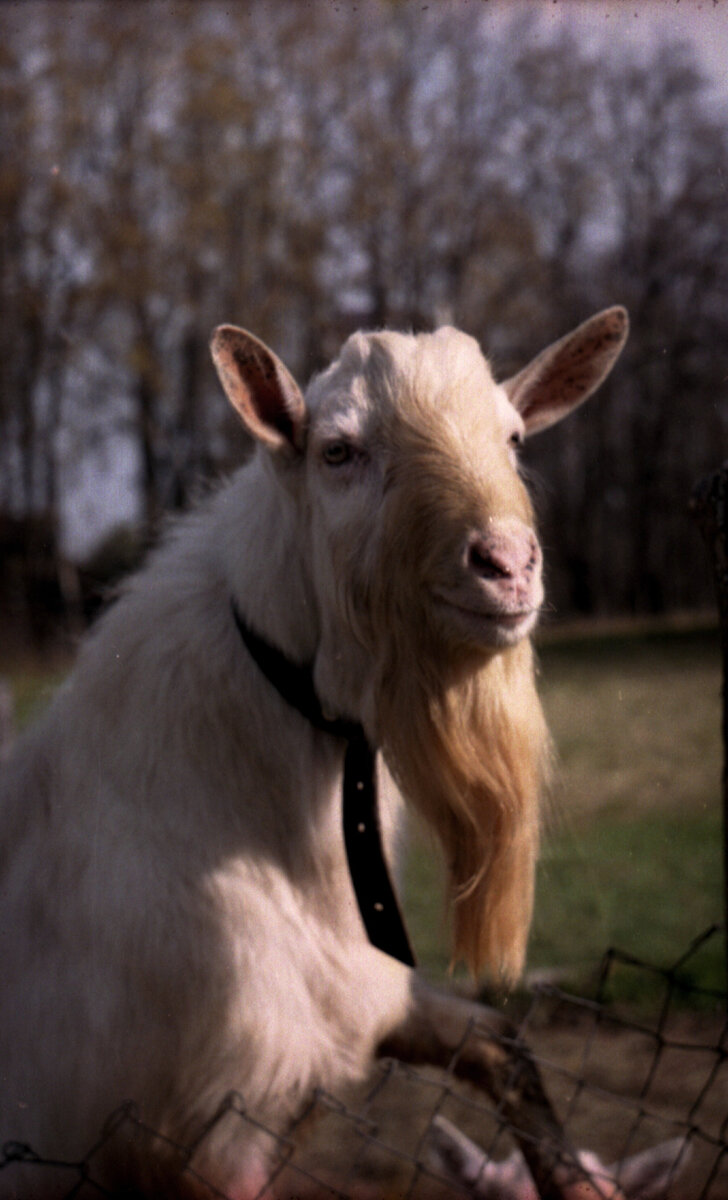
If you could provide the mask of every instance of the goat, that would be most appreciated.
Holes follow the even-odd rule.
[[[517,1151],[498,1163],[489,1159],[479,1147],[442,1116],[434,1117],[428,1136],[427,1156],[433,1169],[478,1200],[538,1200],[523,1157]],[[689,1155],[686,1139],[678,1137],[660,1145],[630,1156],[607,1167],[591,1151],[578,1154],[578,1163],[583,1173],[581,1178],[574,1181],[567,1195],[572,1200],[659,1200],[687,1163]]]
[[[541,791],[549,757],[547,732],[536,692],[530,638],[542,602],[541,551],[517,460],[520,441],[564,416],[594,391],[611,369],[627,336],[627,314],[617,306],[592,317],[500,386],[474,339],[447,327],[431,334],[356,333],[304,395],[282,362],[254,336],[230,325],[217,328],[210,347],[224,390],[258,445],[252,459],[198,511],[183,519],[93,630],[61,692],[3,769],[0,789],[2,922],[0,930],[0,1140],[26,1144],[45,1159],[79,1159],[93,1141],[105,1116],[129,1098],[156,1137],[97,1152],[101,1181],[115,1193],[200,1198],[215,1189],[238,1200],[256,1195],[270,1171],[264,1141],[253,1124],[213,1119],[226,1095],[236,1089],[260,1126],[283,1130],[318,1086],[339,1094],[363,1078],[376,1055],[447,1065],[458,1047],[457,1071],[499,1099],[543,1196],[559,1196],[565,1169],[553,1170],[561,1131],[532,1064],[500,1014],[429,987],[414,969],[386,869],[396,858],[402,796],[434,827],[447,861],[455,957],[508,983],[521,971],[531,913]],[[41,1197],[39,1179],[20,1165],[0,1172],[0,1196]],[[372,858],[376,888],[367,894],[368,866],[359,866],[359,899],[350,878],[360,834]],[[379,799],[362,813],[352,805],[377,782]],[[342,778],[350,796],[342,835]]]

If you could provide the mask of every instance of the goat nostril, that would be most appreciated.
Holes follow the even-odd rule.
[[[499,554],[483,540],[479,539],[470,544],[468,555],[468,564],[471,569],[482,578],[494,579],[511,578],[512,571],[505,557]]]

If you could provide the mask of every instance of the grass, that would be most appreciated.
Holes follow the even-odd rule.
[[[717,633],[709,630],[588,639],[547,644],[541,652],[542,696],[563,771],[555,792],[556,808],[571,820],[607,808],[628,815],[654,808],[692,812],[716,802],[720,781],[720,647]]]
[[[612,813],[601,813],[580,836],[562,836],[548,841],[539,874],[536,911],[531,942],[530,960],[532,968],[553,969],[578,985],[587,986],[604,950],[614,946],[653,964],[672,966],[683,954],[692,940],[720,917],[721,877],[721,822],[717,811],[688,814],[650,812],[629,820]],[[694,982],[717,990],[725,986],[721,939],[716,939]]]
[[[540,647],[541,691],[559,759],[537,884],[536,911],[529,952],[529,971],[550,975],[588,992],[606,948],[614,946],[658,965],[672,965],[707,926],[723,919],[719,638],[714,630],[682,630],[549,639]],[[416,829],[404,877],[404,902],[411,933],[422,967],[435,978],[446,975],[448,931],[442,905],[443,875],[439,858],[427,835]],[[26,664],[7,671],[15,692],[18,720],[21,725],[45,703],[64,673],[64,665]],[[699,987],[726,988],[722,938],[714,938],[690,970]],[[620,986],[626,994],[632,986],[623,971]]]
[[[723,920],[719,639],[716,632],[695,630],[547,641],[541,648],[541,692],[557,750],[558,765],[537,883],[536,911],[529,952],[529,969],[589,992],[604,951],[614,946],[657,965],[671,966],[709,925]],[[442,874],[423,835],[417,834],[407,868],[406,903],[414,941],[425,969],[437,978],[447,967],[447,932],[441,916]],[[722,938],[716,937],[688,968],[699,987],[726,988]],[[634,989],[622,971],[621,993]]]
[[[35,715],[39,714],[48,703],[68,671],[68,663],[61,665],[55,661],[51,666],[38,660],[15,663],[7,672],[0,672],[10,683],[13,693],[15,717],[18,728],[22,729]]]

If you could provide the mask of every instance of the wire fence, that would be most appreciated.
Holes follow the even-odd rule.
[[[604,958],[595,999],[577,997],[548,984],[534,988],[526,1003],[518,1034],[531,1048],[559,1114],[570,1144],[595,1150],[605,1163],[618,1162],[659,1142],[679,1138],[674,1177],[665,1194],[667,1200],[728,1200],[728,995],[692,985],[693,961],[719,933],[717,926],[698,938],[674,965],[665,970],[612,950]],[[492,1160],[502,1158],[513,1149],[508,1125],[495,1107],[455,1078],[454,1062],[447,1071],[417,1069],[392,1061],[382,1061],[354,1105],[319,1091],[285,1137],[261,1128],[240,1094],[227,1095],[203,1136],[194,1147],[173,1146],[146,1125],[130,1102],[109,1117],[96,1144],[77,1162],[44,1161],[31,1147],[10,1142],[0,1152],[0,1191],[20,1166],[36,1175],[39,1195],[51,1173],[59,1196],[87,1198],[113,1195],[104,1185],[101,1164],[111,1149],[142,1141],[174,1153],[201,1195],[220,1195],[194,1175],[190,1163],[206,1138],[214,1138],[224,1123],[237,1122],[269,1137],[272,1167],[266,1187],[286,1197],[413,1198],[428,1200],[458,1193],[451,1180],[446,1187],[428,1152],[435,1120],[445,1117],[474,1140]],[[650,1017],[624,1011],[609,998],[616,979],[629,973],[659,989],[659,998]]]

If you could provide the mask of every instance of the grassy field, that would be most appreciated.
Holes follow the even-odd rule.
[[[671,965],[706,927],[723,918],[721,850],[720,652],[717,632],[696,630],[549,638],[540,648],[541,690],[559,758],[538,879],[536,911],[529,955],[529,970],[588,990],[605,949],[614,946],[660,965]],[[426,837],[415,834],[405,877],[405,907],[420,961],[429,974],[443,976],[447,968],[447,928],[442,912],[442,878],[438,860]],[[46,700],[64,670],[25,666],[9,671],[21,724]],[[725,988],[722,938],[714,938],[696,968],[696,982],[705,987]]]
[[[536,910],[529,954],[529,971],[589,990],[605,950],[614,946],[661,966],[673,964],[708,926],[723,919],[721,838],[720,650],[715,631],[661,632],[549,640],[540,648],[541,690],[557,753],[557,767],[538,878]],[[441,913],[441,876],[425,838],[416,837],[405,884],[413,937],[424,966],[437,977],[447,966],[446,930]],[[717,936],[693,966],[699,986],[725,988],[723,941]]]
[[[51,665],[35,659],[29,660],[14,660],[4,671],[0,664],[0,675],[10,681],[13,694],[15,718],[18,728],[23,728],[48,702],[67,672],[69,665],[66,661],[54,661]]]

